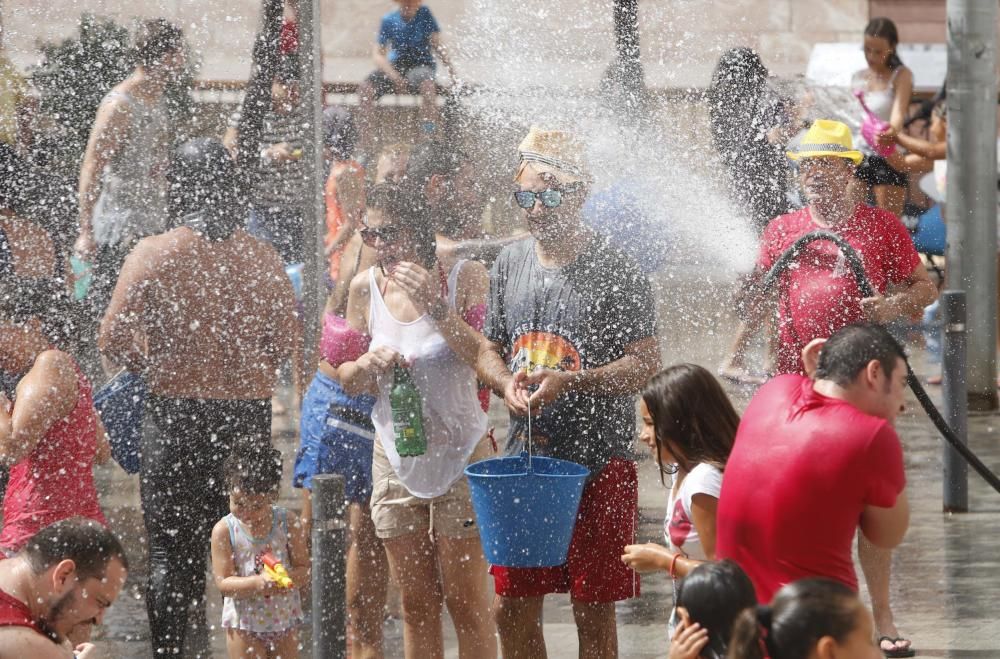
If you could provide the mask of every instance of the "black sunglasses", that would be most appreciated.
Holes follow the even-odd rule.
[[[381,240],[383,244],[391,244],[397,240],[401,231],[400,227],[387,226],[374,228],[363,226],[360,231],[361,238],[364,244],[369,247],[375,247],[378,240]]]
[[[563,189],[549,188],[536,193],[531,191],[515,191],[513,194],[516,204],[523,209],[530,209],[535,205],[536,200],[541,202],[544,207],[550,209],[558,207],[562,204],[563,199],[563,195],[573,193],[579,191],[579,186],[573,186]]]

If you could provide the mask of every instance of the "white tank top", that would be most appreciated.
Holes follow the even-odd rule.
[[[895,84],[895,79],[903,67],[899,66],[892,73],[884,90],[868,90],[869,78],[868,69],[864,69],[855,73],[852,80],[852,89],[864,91],[865,95],[865,101],[870,110],[885,123],[890,121],[896,93]],[[863,121],[864,116],[861,110],[861,117]]]
[[[427,449],[426,454],[416,457],[400,458],[395,447],[389,394],[393,383],[391,371],[378,379],[379,394],[372,413],[372,419],[377,435],[398,478],[413,495],[422,498],[433,498],[444,494],[460,478],[476,445],[486,432],[487,418],[478,401],[475,371],[453,352],[428,314],[408,323],[397,321],[387,307],[378,286],[374,267],[369,269],[371,297],[368,323],[372,349],[381,346],[389,347],[401,354],[411,363],[411,373],[414,383],[421,394]],[[448,304],[454,309],[457,278],[464,261],[458,261],[448,276]]]

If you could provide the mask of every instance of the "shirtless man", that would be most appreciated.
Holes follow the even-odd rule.
[[[184,66],[184,44],[181,29],[162,19],[142,22],[136,36],[134,47],[138,60],[137,69],[107,94],[99,107],[84,156],[79,179],[79,234],[74,247],[75,254],[83,261],[94,262],[91,294],[95,313],[100,314],[106,305],[123,260],[137,240],[162,231],[166,201],[166,172],[173,129],[163,101],[163,95],[170,81]]]
[[[180,146],[171,166],[171,217],[178,228],[141,240],[126,260],[101,327],[98,346],[107,358],[144,375],[149,391],[147,411],[156,431],[147,435],[143,449],[141,499],[150,545],[150,580],[147,601],[155,652],[180,652],[189,623],[187,603],[204,598],[205,553],[213,524],[228,511],[228,498],[223,486],[222,465],[236,440],[270,441],[272,398],[280,365],[291,356],[296,384],[301,382],[301,333],[293,290],[279,255],[271,245],[255,239],[242,229],[245,206],[239,203],[236,166],[220,141],[203,137]]]
[[[123,549],[113,534],[98,522],[73,517],[51,525],[37,533],[27,545],[11,558],[0,562],[0,657],[31,657],[35,659],[67,659],[75,655],[66,637],[76,628],[101,622],[105,611],[117,599],[126,579],[129,564]],[[93,645],[86,643],[75,647],[77,659],[86,659],[97,656]]]

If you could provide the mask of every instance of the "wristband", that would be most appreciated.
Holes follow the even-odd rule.
[[[679,552],[674,554],[670,563],[669,570],[669,575],[672,579],[676,579],[675,569],[677,560],[682,556]]]

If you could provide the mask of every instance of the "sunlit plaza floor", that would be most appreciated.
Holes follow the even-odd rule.
[[[972,472],[969,477],[970,513],[958,515],[942,514],[941,458],[943,442],[911,396],[909,409],[897,426],[905,447],[909,495],[913,511],[909,533],[894,557],[892,599],[900,631],[912,640],[919,656],[964,659],[1000,657],[1000,496]],[[727,286],[711,277],[680,276],[662,279],[660,321],[664,363],[692,361],[714,369],[726,351],[736,325],[725,310]],[[666,622],[671,603],[670,583],[664,574],[644,578],[641,596],[618,605],[618,634],[622,657],[640,659],[667,656]],[[138,559],[123,596],[108,613],[100,642],[112,657],[151,657],[145,607],[140,595],[145,578],[145,560]],[[116,528],[125,535],[133,554],[141,554],[141,520],[138,504],[138,477],[127,477],[114,466],[99,470],[99,486],[104,504]],[[662,540],[662,524],[667,495],[657,476],[655,463],[645,458],[640,463],[640,541]],[[577,640],[569,601],[566,595],[548,597],[543,618],[550,657],[577,657]],[[1000,414],[987,414],[970,417],[970,444],[989,466],[1000,470]],[[276,418],[274,437],[285,456],[289,473],[297,441],[294,416]],[[210,588],[208,620],[214,628],[209,634],[214,657],[225,657],[224,640],[218,627],[222,598]],[[386,656],[402,658],[402,625],[391,617],[386,624]],[[446,620],[446,657],[458,657],[454,631]],[[299,505],[297,493],[286,487],[282,503],[296,509]],[[918,350],[913,364],[919,375],[932,372]],[[730,389],[739,407],[745,406],[751,390]],[[491,415],[501,426],[506,425],[497,400]]]

